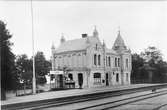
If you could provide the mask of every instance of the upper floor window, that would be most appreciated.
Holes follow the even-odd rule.
[[[126,66],[128,69],[128,59],[126,59]]]
[[[94,55],[94,65],[96,65],[97,64],[96,59],[97,59],[97,55],[95,53]]]
[[[108,61],[107,60],[108,60],[106,55],[106,65],[107,67],[108,65]]]
[[[117,67],[117,58],[115,58],[115,67]]]
[[[96,43],[96,51],[98,47]]]
[[[100,65],[101,61],[100,63],[101,58],[100,54],[99,56],[98,54],[98,65]]]
[[[118,67],[120,67],[120,58],[118,58]]]
[[[109,66],[111,66],[111,58],[109,56],[108,59]]]

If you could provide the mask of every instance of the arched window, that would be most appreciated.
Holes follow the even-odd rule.
[[[99,56],[98,54],[98,65],[100,65],[101,61],[100,63],[101,58],[100,54]]]
[[[107,62],[108,58],[107,60],[108,57],[106,55],[106,66],[108,66],[108,60]]]
[[[98,84],[101,83],[101,73],[94,73],[94,84]]]
[[[97,55],[95,53],[94,55],[94,65],[96,65],[97,64],[96,59],[97,59]]]
[[[126,59],[126,66],[128,69],[128,59]]]
[[[117,58],[115,58],[115,67],[117,67]]]
[[[118,58],[118,67],[120,67],[120,58]]]
[[[71,80],[73,80],[73,76],[70,72],[70,74],[68,74],[68,78]]]
[[[109,55],[108,60],[109,66],[111,66],[111,59]]]
[[[96,51],[98,48],[96,43],[96,45]]]

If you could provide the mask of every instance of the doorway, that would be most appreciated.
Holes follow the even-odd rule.
[[[109,85],[108,74],[107,72],[106,74],[106,86],[108,86]]]
[[[80,73],[78,75],[78,80],[79,88],[82,88],[83,82],[83,75],[84,74]]]
[[[60,83],[59,87],[62,88],[63,88],[63,75],[59,75],[59,79]]]

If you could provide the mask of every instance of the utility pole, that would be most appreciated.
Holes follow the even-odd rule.
[[[36,94],[36,81],[35,68],[35,63],[34,50],[34,28],[33,15],[33,11],[32,0],[31,1],[31,17],[32,25],[31,23],[32,27],[32,48],[33,62],[33,81],[32,79],[33,83],[32,82],[33,89],[32,87],[33,91],[33,94]]]

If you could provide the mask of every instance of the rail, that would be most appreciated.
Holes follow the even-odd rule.
[[[154,89],[159,89],[167,87],[167,84],[160,84],[158,85],[154,85],[145,87],[135,88],[119,90],[111,91],[110,90],[102,92],[93,93],[81,95],[72,96],[60,98],[50,99],[46,100],[34,101],[30,102],[22,103],[13,104],[3,105],[1,108],[5,110],[7,109],[9,110],[18,109],[16,110],[21,109],[26,109],[24,108],[31,109],[35,109],[46,108],[56,106],[60,106],[70,104],[81,102],[83,102],[87,101],[100,99],[108,97],[120,96],[121,95],[134,93],[139,92],[146,91]]]

